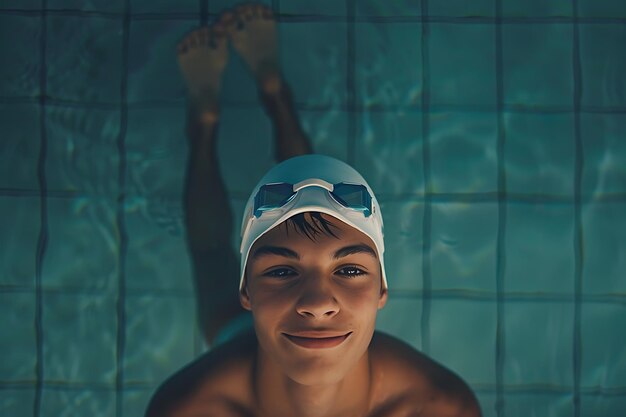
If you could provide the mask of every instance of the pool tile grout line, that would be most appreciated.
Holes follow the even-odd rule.
[[[574,417],[580,417],[581,412],[580,401],[582,342],[581,326],[582,314],[581,298],[582,294],[582,278],[584,257],[583,248],[583,230],[581,208],[582,177],[583,173],[584,159],[581,131],[580,109],[582,93],[582,81],[580,51],[580,34],[578,25],[574,19],[573,30],[572,61],[573,77],[574,138],[575,142],[574,189],[575,202],[574,207],[574,234],[573,238],[574,274],[574,311],[572,363],[573,369],[573,395]],[[578,0],[572,0],[574,17],[578,15]]]
[[[198,0],[199,2],[199,25],[202,26],[206,26],[208,25],[209,15],[209,1],[211,0]]]
[[[422,112],[421,117],[422,131],[422,169],[424,180],[424,208],[422,222],[423,233],[422,238],[423,243],[422,250],[422,306],[420,322],[420,329],[422,349],[427,355],[431,350],[430,332],[430,324],[432,293],[431,249],[432,229],[432,197],[430,142],[430,75],[429,42],[429,25],[426,18],[421,22],[421,47],[422,69],[422,93],[421,98]],[[428,17],[428,0],[422,0],[421,5],[421,13],[423,17]]]
[[[417,15],[391,15],[387,16],[373,15],[354,15],[355,23],[420,23],[424,22],[440,24],[454,24],[473,25],[477,24],[492,25],[496,23],[497,17],[493,16],[453,16],[433,15],[429,16]],[[553,24],[570,25],[574,22],[581,24],[612,24],[621,25],[626,24],[626,17],[612,17],[608,16],[588,17],[560,16],[501,16],[500,23],[506,25]],[[109,19],[114,20],[123,18],[125,12],[117,12],[90,10],[68,9],[31,9],[5,8],[0,10],[0,15],[31,17],[39,17],[43,11],[50,16]],[[277,17],[281,22],[292,23],[345,22],[349,14],[327,15],[305,13],[301,14],[283,14]],[[159,20],[188,20],[195,21],[198,17],[197,12],[191,11],[187,12],[140,12],[131,14],[131,20],[136,21]],[[208,12],[207,17],[216,17],[221,12]],[[280,1],[272,0],[272,7]]]
[[[40,93],[39,99],[40,145],[37,169],[37,173],[39,188],[40,212],[40,229],[37,244],[35,266],[35,317],[34,317],[36,348],[35,373],[36,374],[35,393],[33,404],[33,417],[40,417],[42,409],[42,396],[44,376],[44,368],[43,347],[44,341],[43,318],[43,290],[42,285],[43,265],[49,238],[47,204],[47,182],[46,177],[47,143],[46,103],[47,89],[47,16],[45,11],[40,14],[41,19],[40,46],[39,54],[40,58],[39,83]],[[42,9],[47,9],[47,0],[42,0]]]
[[[305,102],[294,102],[295,108],[300,111],[325,112],[333,110],[339,110],[347,113],[351,111],[360,112],[395,113],[399,111],[408,112],[423,112],[423,106],[414,104],[406,105],[402,104],[366,105],[355,102],[351,108],[346,104],[313,105]],[[502,108],[503,113],[520,114],[550,115],[559,114],[572,114],[573,110],[571,103],[564,105],[535,105],[509,104],[503,103]],[[47,97],[47,107],[72,108],[83,110],[100,110],[115,111],[119,109],[119,103],[111,103],[83,101],[51,97]],[[462,105],[447,103],[435,104],[429,103],[429,113],[484,113],[491,114],[498,110],[496,105]],[[154,99],[128,102],[127,106],[129,110],[153,110],[178,109],[185,104],[182,99]],[[621,115],[626,114],[626,107],[620,106],[598,106],[581,104],[579,110],[580,114]],[[0,96],[0,104],[30,104],[37,105],[39,101],[39,96]],[[247,109],[254,109],[258,108],[258,103],[253,101],[235,101],[224,98],[222,108]]]
[[[119,160],[118,169],[118,196],[116,214],[116,222],[119,235],[118,270],[118,297],[116,307],[117,323],[116,366],[115,385],[116,389],[115,402],[115,417],[122,417],[123,413],[124,383],[124,359],[126,344],[125,334],[126,330],[126,262],[128,246],[128,239],[125,220],[126,178],[127,163],[126,158],[126,139],[128,120],[128,111],[127,102],[128,92],[130,31],[131,23],[131,0],[125,0],[125,12],[122,30],[123,41],[122,46],[122,56],[120,92],[120,123],[117,144]]]
[[[504,365],[506,357],[505,308],[505,301],[504,296],[505,292],[504,283],[506,264],[505,252],[507,204],[506,205],[507,188],[505,166],[505,153],[506,137],[503,108],[504,99],[503,60],[503,40],[502,11],[502,0],[495,0],[495,7],[496,21],[494,26],[495,52],[496,103],[497,107],[496,133],[497,137],[496,149],[497,156],[498,210],[496,252],[496,275],[495,279],[496,289],[496,312],[495,361],[496,397],[495,410],[497,417],[505,417],[504,380]]]
[[[347,49],[346,66],[346,82],[347,104],[348,111],[346,148],[347,152],[347,163],[353,166],[356,166],[356,124],[357,120],[356,107],[356,86],[355,73],[356,51],[356,42],[355,38],[356,34],[355,26],[356,4],[356,0],[346,0],[346,8],[347,12],[346,19],[346,45]]]

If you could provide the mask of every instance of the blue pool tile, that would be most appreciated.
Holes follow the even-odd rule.
[[[290,0],[280,2],[280,13],[283,13],[291,15],[318,15],[322,17],[325,16],[346,16],[346,1],[326,0],[317,0],[313,2],[309,0]]]
[[[116,201],[87,197],[83,198],[48,198],[48,242],[43,265],[43,286],[50,289],[81,290],[87,289],[98,290],[114,290],[117,285],[119,262],[118,263],[119,237],[116,222]],[[49,323],[55,326],[60,323]]]
[[[437,193],[467,193],[490,192],[497,191],[497,186],[496,120],[494,115],[490,113],[470,113],[439,112],[430,114],[430,150],[432,190]]]
[[[421,333],[420,324],[422,312],[422,301],[418,298],[390,295],[386,304],[382,309],[378,311],[376,329],[393,336],[408,343],[417,349],[421,349]]]
[[[502,0],[502,12],[504,16],[509,17],[571,17],[573,13],[571,0],[553,0],[548,2],[541,0],[528,0],[524,1],[514,0]]]
[[[111,12],[122,13],[124,10],[125,0],[92,0],[87,2],[80,0],[47,0],[47,8],[53,10],[76,10],[94,12]]]
[[[582,17],[594,17],[617,18],[626,18],[626,3],[621,1],[607,0],[581,0],[577,3],[579,4],[579,15]]]
[[[581,395],[581,416],[620,416],[626,409],[626,395],[624,395],[624,390],[623,388],[614,392],[598,394],[594,391]]]
[[[43,357],[44,375],[47,380],[71,384],[102,384],[111,386],[115,383],[117,322],[116,311],[116,295],[99,295],[47,293],[43,301]],[[89,279],[89,274],[84,274],[84,279]]]
[[[536,392],[527,392],[522,389],[521,392],[506,394],[504,398],[504,413],[508,416],[530,416],[553,417],[570,417],[575,415],[572,394],[567,388],[561,392],[547,392],[537,389]],[[589,414],[590,416],[602,416],[602,414]],[[587,416],[587,414],[580,414]]]
[[[363,175],[376,193],[388,195],[423,193],[424,188],[423,169],[423,144],[421,124],[421,115],[417,112],[363,112],[357,118],[357,133],[355,166]]]
[[[73,0],[48,0],[46,4],[49,10],[78,10],[86,12],[103,12],[124,13],[124,0],[93,0],[89,1]]]
[[[505,116],[506,130],[505,156],[504,163],[506,171],[507,191],[512,193],[529,194],[540,196],[558,195],[567,197],[571,197],[574,193],[575,151],[574,134],[573,130],[574,122],[572,114],[542,114],[510,113]]]
[[[493,384],[495,380],[495,349],[496,315],[495,303],[478,301],[440,299],[434,299],[431,304],[430,321],[430,335],[431,345],[429,354],[436,360],[452,370],[465,380],[477,384]]]
[[[0,24],[3,40],[0,44],[0,59],[3,63],[0,67],[0,97],[34,97],[40,93],[40,73],[41,69],[40,52],[41,21],[39,16],[22,16],[0,15]]]
[[[174,200],[167,200],[157,196],[150,198],[138,198],[128,202],[125,217],[128,239],[128,248],[126,262],[126,287],[138,291],[164,290],[181,291],[191,294],[193,290],[193,282],[189,256],[186,245],[182,204],[181,198]]]
[[[384,231],[387,237],[385,244],[385,266],[387,279],[390,290],[394,291],[416,291],[422,289],[423,283],[423,262],[422,257],[424,244],[422,235],[423,223],[423,204],[414,202],[386,202],[382,201],[381,208],[385,225]]]
[[[247,201],[248,195],[241,194],[234,198],[232,196],[230,199],[230,204],[232,211],[234,220],[231,238],[231,245],[235,253],[239,253],[240,245],[239,247],[241,236],[241,228],[243,215]]]
[[[574,236],[574,208],[572,204],[553,205],[538,203],[520,203],[512,202],[507,204],[506,230],[504,254],[506,259],[505,280],[505,288],[507,292],[520,293],[543,293],[572,294],[574,290],[574,272],[575,264],[573,248]]]
[[[183,106],[174,106],[157,108],[139,108],[129,110],[125,142],[126,164],[127,173],[125,187],[129,194],[128,203],[132,205],[132,198],[136,196],[173,200],[181,198],[188,154],[188,141],[185,134],[185,122],[186,114]]]
[[[467,381],[473,390],[476,397],[479,403],[481,410],[482,417],[496,417],[497,415],[495,410],[496,398],[496,393],[492,390],[488,390],[479,385],[472,385],[471,381]]]
[[[147,388],[143,387],[139,388],[136,387],[128,388],[123,392],[122,405],[122,416],[144,416],[150,400],[157,389],[159,385],[155,384]],[[129,381],[130,385],[133,381]]]
[[[118,169],[119,161],[117,143],[120,124],[120,115],[118,111],[62,107],[47,107],[46,116],[46,137],[47,141],[46,170],[46,178],[47,186],[50,191],[75,192],[86,194],[112,197],[117,195],[118,189]]]
[[[212,13],[220,13],[226,9],[233,8],[241,4],[247,3],[239,0],[210,0],[206,3],[208,3],[208,10]],[[261,3],[269,7],[276,1],[268,0],[259,0],[255,2]]]
[[[185,20],[148,20],[132,22],[129,40],[128,73],[128,102],[161,101],[170,101],[174,99],[181,99],[185,97],[185,90],[184,81],[179,70],[176,55],[176,46],[184,36],[198,26],[197,22]]]
[[[4,415],[11,416],[28,416],[33,414],[33,404],[35,400],[35,387],[33,383],[32,387],[15,388],[13,389],[3,387],[0,391],[0,410]]]
[[[218,153],[222,177],[231,196],[242,196],[246,201],[249,194],[265,172],[275,164],[272,127],[268,118],[260,106],[255,106],[251,108],[229,108],[222,111],[218,142]]]
[[[626,216],[626,204],[621,202],[613,203],[598,203],[586,204],[582,208],[583,245],[584,249],[583,268],[583,292],[587,294],[623,294],[626,290],[626,279],[624,279],[624,271],[626,271],[626,259],[624,255],[626,251]]]
[[[582,306],[582,319],[581,334],[582,342],[581,385],[582,389],[606,389],[607,393],[614,389],[624,390],[624,381],[626,381],[626,367],[624,363],[626,359],[626,333],[619,330],[621,322],[626,315],[626,308],[625,304],[593,303],[589,302]]]
[[[496,67],[493,63],[495,58],[495,31],[493,25],[431,24],[429,46],[432,105],[456,105],[477,106],[493,108],[496,102]]]
[[[123,69],[123,52],[122,20],[97,17],[49,16],[47,20],[47,94],[55,99],[84,102],[109,103],[119,104]]]
[[[428,12],[430,16],[461,17],[487,17],[495,15],[495,0],[481,0],[469,2],[465,0],[448,0],[444,2],[436,1],[428,1]]]
[[[420,105],[422,89],[421,24],[414,22],[392,23],[369,22],[356,24],[355,30],[356,48],[355,52],[356,98],[359,105],[366,107],[380,107],[384,108],[405,107]]]
[[[24,10],[41,9],[41,0],[4,0],[0,6],[0,10]]]
[[[626,134],[626,117],[621,114],[582,114],[581,119],[581,133],[584,156],[582,184],[582,191],[585,196],[601,199],[605,196],[612,193],[626,193],[626,142],[624,138]]]
[[[67,415],[69,409],[75,416],[115,416],[116,394],[114,388],[107,390],[97,390],[86,388],[77,389],[53,387],[53,388],[44,389],[41,398],[41,409],[46,411],[46,415],[60,416]]]
[[[433,289],[450,290],[462,290],[491,291],[495,290],[496,274],[496,242],[498,222],[498,208],[496,203],[485,203],[475,204],[443,202],[432,204],[432,225],[430,251]]]
[[[41,139],[41,130],[39,121],[40,109],[36,104],[0,104],[0,124],[2,128],[2,139],[0,143],[0,188],[31,190],[37,189],[39,185],[36,168],[39,161],[39,155]]]
[[[34,286],[36,270],[36,256],[40,230],[40,201],[38,197],[25,197],[9,196],[0,198],[0,248],[0,286],[32,288]]]
[[[329,106],[335,108],[345,105],[347,96],[346,91],[347,67],[347,25],[342,22],[314,22],[292,23],[285,22],[280,24],[280,43],[283,70],[292,87],[297,102],[318,106]]]
[[[124,361],[124,375],[127,382],[147,384],[154,384],[159,383],[174,372],[193,359],[194,355],[193,349],[197,326],[196,322],[195,305],[191,297],[177,297],[129,296],[126,300],[126,312],[125,335],[126,345]]]
[[[231,49],[227,66],[223,74],[222,81],[222,89],[220,94],[222,109],[232,106],[237,107],[256,107],[259,105],[258,92],[256,83],[242,58],[235,52]],[[287,73],[286,79],[288,83],[292,80]],[[299,98],[295,97],[296,101]]]
[[[302,110],[298,111],[299,116],[301,123],[303,129],[308,136],[314,152],[331,156],[346,161],[348,157],[348,123],[349,113],[342,111],[332,109],[330,110]]]
[[[503,375],[505,386],[558,386],[565,387],[572,383],[574,373],[572,363],[573,348],[572,344],[573,336],[573,305],[569,302],[563,302],[522,301],[518,302],[508,302],[504,308],[504,362]],[[531,340],[537,340],[543,343],[527,343]]]
[[[36,335],[34,326],[24,324],[29,323],[35,323],[35,294],[30,292],[18,293],[0,293],[0,304],[3,318],[0,322],[0,349],[3,353],[3,359],[0,365],[0,379],[3,383],[29,381],[35,379],[36,365]],[[0,402],[0,410],[4,409]]]
[[[505,104],[528,107],[539,106],[564,106],[571,107],[573,102],[573,81],[572,50],[573,37],[571,25],[545,24],[529,24],[525,25],[508,25],[503,27],[503,66],[504,98]]]
[[[398,0],[394,1],[376,0],[360,0],[355,2],[355,11],[357,16],[368,17],[396,17],[421,16],[421,6],[422,0]]]
[[[198,21],[199,19],[200,7],[201,1],[195,0],[179,0],[175,1],[167,0],[131,0],[132,13],[174,13],[178,14],[183,13],[198,13]],[[214,2],[212,0],[206,2],[210,4]]]
[[[626,70],[626,55],[623,48],[626,43],[626,28],[622,25],[589,24],[580,26],[580,45],[582,80],[582,105],[606,107],[617,106],[626,107],[626,78],[624,74]]]

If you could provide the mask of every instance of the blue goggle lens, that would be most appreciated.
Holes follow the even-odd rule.
[[[254,216],[258,218],[266,211],[277,209],[287,204],[297,194],[293,190],[293,185],[285,183],[265,184],[259,190],[255,197],[254,204]],[[334,189],[330,193],[336,201],[344,207],[363,212],[364,216],[367,217],[371,215],[372,209],[371,197],[365,186],[357,184],[350,184],[341,183],[333,185]]]
[[[259,217],[265,211],[277,209],[288,203],[296,194],[293,190],[293,185],[284,183],[279,183],[277,184],[271,184],[263,185],[255,197],[254,216]]]
[[[335,185],[331,195],[342,205],[349,208],[363,212],[366,218],[371,214],[371,197],[365,186],[356,184],[350,184],[340,183]]]

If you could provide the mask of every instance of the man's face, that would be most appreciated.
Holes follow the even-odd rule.
[[[246,270],[246,285],[241,295],[242,306],[253,313],[255,328],[261,352],[293,380],[304,385],[328,384],[342,379],[367,350],[374,331],[377,311],[385,305],[388,291],[383,291],[380,266],[375,247],[371,239],[361,232],[330,216],[321,215],[332,224],[331,229],[336,237],[319,233],[313,240],[296,230],[292,224],[284,223],[265,234],[251,248]],[[316,221],[307,213],[305,217],[310,224]]]

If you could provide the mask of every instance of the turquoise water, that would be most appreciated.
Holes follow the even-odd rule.
[[[279,17],[283,69],[293,88],[299,112],[316,150],[348,161],[361,170],[381,199],[386,225],[389,302],[379,316],[378,328],[403,338],[461,374],[477,393],[485,416],[621,416],[626,409],[626,249],[626,3],[608,0],[548,1],[275,1],[267,2]],[[184,34],[234,1],[11,1],[0,1],[0,214],[0,350],[0,416],[141,416],[151,393],[164,378],[204,350],[195,324],[194,293],[182,228],[181,190],[187,150],[184,134],[184,89],[173,54],[174,45]],[[255,89],[237,58],[230,61],[225,78],[219,152],[237,218],[253,183],[273,162],[271,127],[257,101]]]

